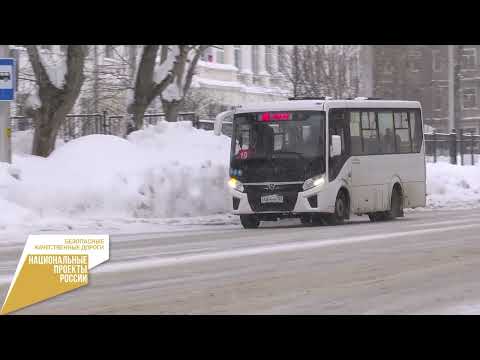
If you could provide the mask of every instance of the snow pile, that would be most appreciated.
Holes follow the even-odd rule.
[[[91,135],[74,140],[58,148],[47,159],[33,156],[15,156],[13,165],[4,164],[0,171],[0,227],[24,221],[33,221],[37,218],[93,218],[97,219],[120,218],[179,217],[208,215],[229,212],[230,206],[227,184],[229,149],[229,138],[225,136],[214,136],[212,132],[193,128],[190,122],[167,123],[163,121],[156,126],[132,133],[127,140],[118,137],[105,135]]]
[[[480,166],[467,166],[453,165],[446,163],[441,162],[437,163],[427,163],[427,207],[434,208],[441,208],[446,207],[453,208],[480,207]]]

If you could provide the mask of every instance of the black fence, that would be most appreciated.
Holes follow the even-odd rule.
[[[64,123],[59,130],[59,136],[66,142],[84,136],[95,134],[115,135],[125,137],[128,133],[127,126],[130,120],[129,115],[110,115],[106,112],[101,113],[85,114],[71,114],[67,115]],[[213,130],[214,126],[214,119],[201,119],[195,112],[178,113],[178,121],[190,121],[195,128],[209,130]],[[33,129],[34,125],[33,119],[25,116],[11,116],[11,126],[13,131],[23,131]],[[146,126],[155,125],[162,121],[165,121],[165,113],[149,113],[144,115],[144,123]],[[223,127],[223,132],[231,137],[231,124],[227,123]]]
[[[448,161],[452,164],[473,165],[478,162],[480,155],[480,136],[471,131],[459,130],[458,132],[454,131],[450,133],[438,133],[434,132],[425,134],[425,147],[427,160],[434,162],[441,161]]]

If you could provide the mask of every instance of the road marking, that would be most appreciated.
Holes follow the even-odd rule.
[[[210,261],[231,259],[259,255],[272,254],[315,249],[325,247],[349,244],[394,238],[429,234],[480,227],[480,224],[471,224],[469,225],[461,225],[430,229],[406,231],[374,235],[369,235],[348,237],[341,239],[330,239],[301,242],[292,242],[279,244],[242,248],[190,255],[186,255],[170,257],[165,257],[147,260],[112,263],[108,263],[99,267],[91,272],[111,272],[124,271],[154,267],[160,267]]]
[[[425,227],[443,225],[459,224],[464,223],[471,223],[475,222],[479,219],[478,218],[470,217],[466,217],[460,220],[454,220],[442,221],[426,223],[411,223],[409,222],[405,224],[412,226],[410,227]]]
[[[441,309],[433,313],[439,314],[452,315],[452,314],[459,315],[480,315],[480,306],[479,304],[476,304],[472,305],[460,305],[443,309]]]

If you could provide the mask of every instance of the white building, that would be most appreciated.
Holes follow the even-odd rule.
[[[208,49],[203,55],[197,66],[197,71],[192,85],[193,91],[203,92],[218,99],[219,103],[229,106],[264,101],[271,101],[285,99],[290,95],[289,85],[284,76],[280,71],[284,51],[288,50],[288,46],[280,45],[217,45]]]

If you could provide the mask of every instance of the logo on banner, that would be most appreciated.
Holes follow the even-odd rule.
[[[108,260],[109,256],[109,235],[30,235],[24,249],[2,308],[0,314],[6,314],[87,285],[89,278],[89,270]]]

